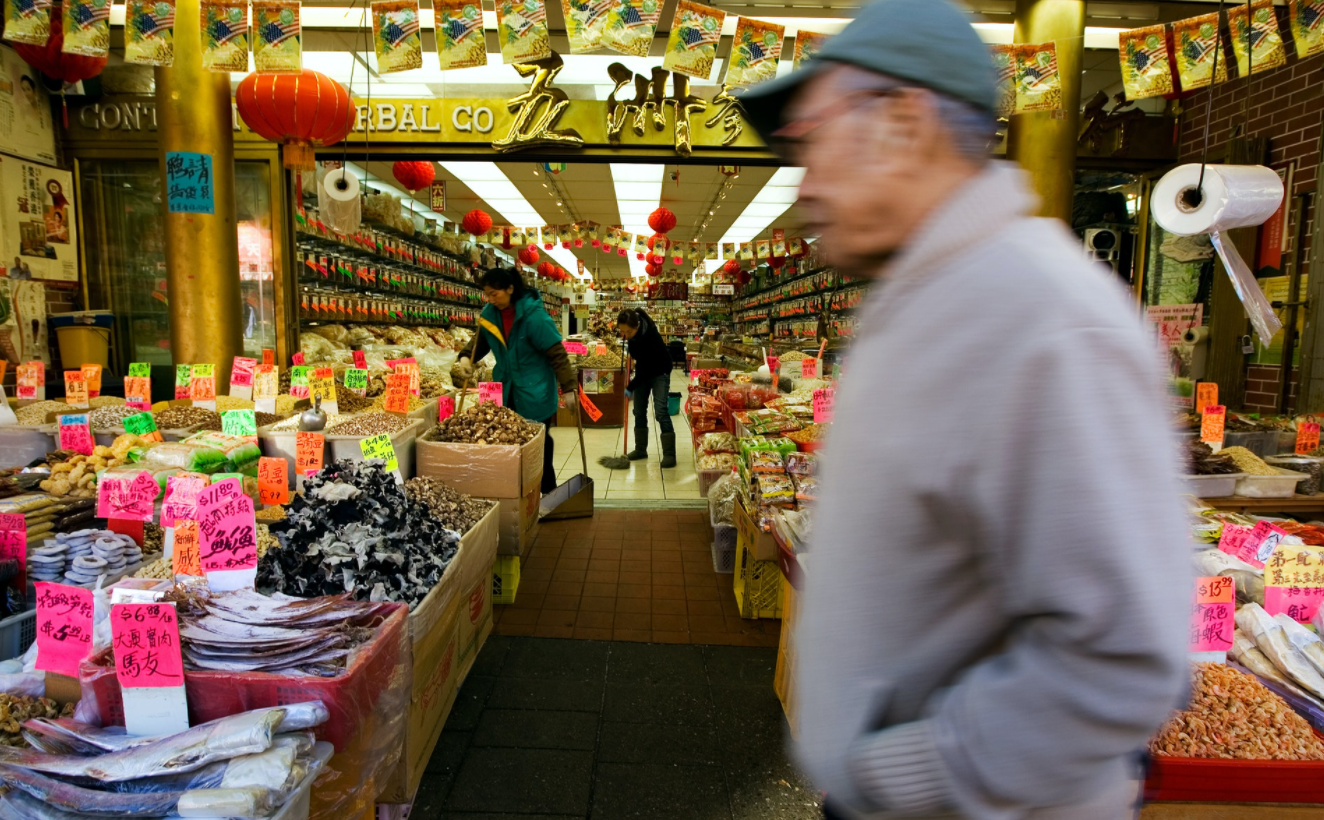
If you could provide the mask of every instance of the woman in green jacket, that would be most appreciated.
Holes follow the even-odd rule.
[[[486,304],[479,317],[479,337],[474,359],[481,360],[491,351],[497,360],[493,378],[502,384],[503,404],[527,419],[551,426],[555,418],[560,387],[560,404],[572,410],[577,402],[577,379],[554,321],[545,310],[539,292],[527,286],[517,270],[506,268],[489,269],[481,279]],[[544,495],[557,487],[553,456],[553,438],[547,434],[544,446],[544,467],[541,489]],[[465,352],[461,354],[452,374],[458,380],[472,379],[473,363]]]

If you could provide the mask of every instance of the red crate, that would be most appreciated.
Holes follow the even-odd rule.
[[[1229,803],[1293,803],[1324,804],[1324,761],[1276,761],[1154,757],[1145,785],[1145,796],[1147,801],[1171,801]]]

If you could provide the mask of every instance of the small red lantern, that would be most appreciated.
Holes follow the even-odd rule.
[[[528,266],[532,266],[538,263],[540,255],[535,245],[530,245],[518,252],[518,258],[521,263]]]
[[[74,83],[98,76],[108,63],[108,57],[91,57],[63,52],[62,12],[59,6],[51,6],[50,31],[46,44],[42,46],[14,42],[10,44],[24,61],[50,79],[58,81],[62,89],[65,84]],[[64,110],[64,126],[68,126],[67,105]]]
[[[345,87],[323,74],[306,69],[298,74],[250,74],[240,82],[235,94],[236,110],[249,128],[266,139],[284,145],[284,167],[311,170],[315,167],[314,148],[333,145],[346,137],[354,125],[356,110]]]
[[[648,219],[648,225],[657,233],[666,234],[677,226],[677,220],[675,214],[665,207],[660,207],[651,213]]]
[[[728,259],[723,266],[723,270],[726,274],[733,275],[739,273],[741,269],[740,263],[734,259]]]
[[[480,209],[476,209],[467,213],[462,219],[461,226],[465,232],[475,236],[481,235],[487,233],[491,228],[493,223],[491,217],[484,211]]]
[[[751,274],[746,270],[741,270],[738,275],[737,280],[739,285],[747,285],[752,279]]]
[[[779,270],[786,264],[786,257],[773,257],[769,262],[773,270]]]
[[[392,167],[392,172],[395,179],[411,193],[429,187],[435,179],[435,168],[431,162],[417,161],[396,161]]]
[[[651,277],[655,278],[661,275],[662,271],[662,265],[648,264],[645,269],[645,272]]]

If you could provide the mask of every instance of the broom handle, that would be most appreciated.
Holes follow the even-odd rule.
[[[625,452],[628,456],[629,451],[628,442],[630,423],[630,406],[631,398],[626,394],[624,406],[623,429]],[[630,377],[630,368],[631,360],[627,353],[624,360],[624,376],[627,382],[627,387]]]
[[[584,442],[582,419],[583,408],[580,399],[580,392],[583,388],[577,385],[576,390],[576,418],[578,431],[579,445],[583,470],[583,474],[587,479],[588,475],[587,458]]]
[[[464,401],[472,374],[472,368],[477,366],[474,360],[479,338],[481,332],[481,328],[475,326],[475,334],[469,357],[471,364],[471,372],[470,376],[465,378],[463,388],[462,386],[459,399],[455,415],[459,415],[463,412]]]

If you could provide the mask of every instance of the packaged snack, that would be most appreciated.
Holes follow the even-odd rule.
[[[817,497],[817,483],[818,479],[812,476],[800,475],[792,476],[797,501],[814,501]]]
[[[734,507],[745,488],[744,484],[738,475],[731,473],[717,479],[709,489],[708,498],[712,526],[734,526]]]
[[[223,452],[209,446],[184,442],[167,442],[156,446],[147,451],[146,458],[143,463],[157,469],[173,468],[190,472],[207,474],[228,471],[232,466]]]
[[[710,471],[719,469],[730,470],[735,467],[738,461],[738,456],[733,453],[713,453],[700,455],[697,465],[699,470]]]
[[[817,458],[812,454],[797,451],[786,455],[785,460],[786,473],[797,476],[815,476],[817,469]]]
[[[784,474],[760,474],[754,479],[755,495],[756,501],[761,505],[769,505],[793,507],[795,500],[795,487],[790,477]]]
[[[749,466],[751,472],[756,474],[773,473],[785,473],[784,461],[781,453],[774,451],[758,451],[750,453]]]
[[[709,433],[700,440],[700,448],[705,454],[728,453],[737,453],[737,439],[730,433]]]
[[[242,472],[247,463],[256,461],[261,455],[261,449],[252,438],[244,436],[235,436],[209,431],[203,431],[187,438],[183,443],[212,448],[221,452],[237,471]]]

